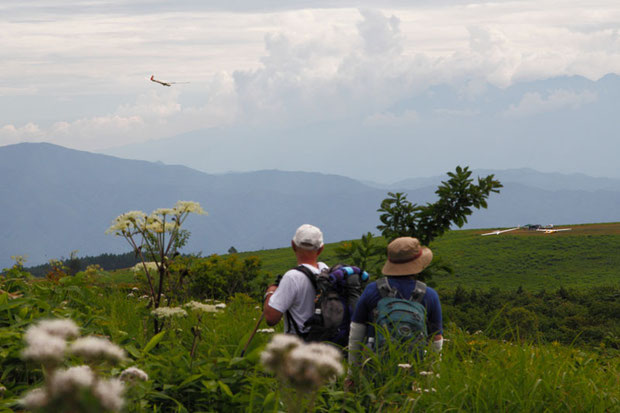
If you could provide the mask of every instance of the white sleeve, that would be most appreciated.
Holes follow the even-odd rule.
[[[295,297],[297,289],[293,278],[289,272],[286,272],[282,278],[277,289],[271,297],[268,303],[269,306],[282,313],[286,313],[295,301]]]
[[[360,364],[360,352],[362,349],[362,343],[365,337],[366,333],[366,325],[359,323],[351,322],[350,326],[349,345],[348,361],[350,366]]]

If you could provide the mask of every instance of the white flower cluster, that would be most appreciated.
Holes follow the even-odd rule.
[[[198,202],[190,201],[178,201],[175,205],[174,209],[180,213],[195,213],[201,215],[207,215],[207,212],[202,208]]]
[[[72,354],[81,357],[86,360],[94,360],[92,361],[104,360],[109,361],[114,363],[123,361],[126,357],[124,350],[119,347],[115,344],[104,338],[93,336],[88,336],[86,337],[80,338],[72,343],[69,349]]]
[[[265,328],[263,329],[258,329],[257,332],[260,333],[268,334],[276,332],[274,328]]]
[[[118,411],[122,409],[124,402],[123,398],[124,386],[123,382],[117,378],[105,379],[99,377],[89,365],[76,366],[65,369],[57,368],[63,361],[67,353],[80,357],[87,361],[107,361],[113,364],[122,361],[126,358],[124,350],[104,338],[93,336],[78,338],[67,346],[67,339],[78,337],[79,329],[72,320],[45,320],[31,326],[27,330],[24,337],[28,347],[22,353],[24,358],[43,363],[49,373],[46,377],[46,383],[43,387],[34,389],[26,393],[19,403],[29,410],[41,409],[54,405],[71,406],[72,411],[88,411],[92,406],[86,406],[82,403],[92,403],[92,395],[101,407],[94,410]],[[127,381],[148,380],[148,375],[140,369],[133,367],[122,372],[121,377]],[[91,396],[84,401],[83,396],[85,390],[89,390]]]
[[[43,320],[34,325],[32,325],[26,330],[25,339],[27,346],[21,354],[24,359],[36,361],[46,365],[55,365],[63,360],[67,346],[66,339],[76,337],[79,333],[79,329],[72,320],[65,319],[59,319],[55,320]]]
[[[148,379],[148,374],[142,370],[138,368],[134,367],[130,367],[122,371],[120,375],[120,380],[125,381],[132,381],[136,380],[147,381]]]
[[[140,262],[132,267],[132,271],[135,273],[143,273],[145,270],[145,266],[148,271],[154,272],[158,271],[158,267],[156,262],[143,262],[145,263]]]
[[[132,233],[136,228],[143,227],[147,217],[145,213],[141,211],[129,211],[129,212],[122,214],[116,218],[114,220],[112,224],[106,231],[106,233],[116,234],[120,235],[124,235]]]
[[[344,370],[341,362],[342,356],[339,350],[329,344],[317,343],[304,344],[297,336],[279,334],[274,336],[261,355],[261,361],[266,370],[273,372],[280,378],[299,390],[306,392],[316,390],[325,382],[343,374]]]
[[[158,318],[163,318],[182,317],[187,316],[187,312],[183,309],[179,307],[160,307],[151,311],[151,314]]]
[[[202,312],[213,313],[217,313],[221,312],[220,309],[225,308],[225,303],[222,308],[221,305],[223,304],[218,304],[214,305],[210,304],[206,304],[195,301],[191,301],[183,305],[187,308],[193,311]]]

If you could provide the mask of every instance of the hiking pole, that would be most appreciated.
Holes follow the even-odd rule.
[[[252,333],[244,347],[240,355],[240,357],[243,357],[250,344],[258,329],[258,328],[264,317],[264,312],[263,312],[258,320],[254,329]]]

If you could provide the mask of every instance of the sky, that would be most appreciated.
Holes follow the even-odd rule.
[[[210,172],[277,168],[328,171],[370,180],[387,181],[436,174],[462,162],[480,168],[531,167],[540,170],[620,177],[614,162],[619,152],[617,114],[610,107],[609,87],[596,82],[608,74],[620,74],[620,2],[613,0],[551,0],[483,2],[469,1],[277,1],[22,0],[0,2],[0,146],[22,142],[50,142],[71,148],[182,163]],[[174,157],[166,158],[169,148],[147,156],[148,148],[163,140],[205,129],[224,131],[245,130],[230,139],[236,150],[248,149],[245,157],[214,149],[209,164],[191,160],[197,150],[178,144]],[[336,157],[326,157],[325,163],[282,162],[283,158],[296,158],[314,139],[305,132],[303,142],[297,142],[294,131],[304,129],[317,135],[315,153],[348,151],[365,165],[376,164],[376,170],[359,171],[334,166]],[[553,83],[556,78],[583,76],[588,82]],[[168,88],[149,81],[150,76],[178,83]],[[409,158],[418,168],[404,167]]]

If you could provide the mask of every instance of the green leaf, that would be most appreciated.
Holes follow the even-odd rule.
[[[151,339],[147,344],[142,351],[143,355],[148,353],[164,338],[166,331],[162,331],[151,338]]]
[[[230,389],[229,386],[221,381],[218,380],[217,383],[222,391],[223,392],[230,397],[233,397],[233,394]]]
[[[203,377],[203,374],[196,374],[186,378],[183,382],[180,383],[178,387],[181,388]]]

